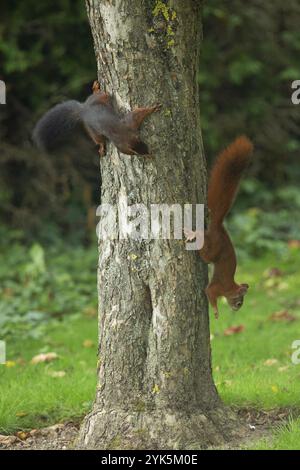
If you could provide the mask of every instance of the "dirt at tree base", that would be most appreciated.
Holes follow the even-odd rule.
[[[68,450],[74,448],[75,442],[78,436],[81,422],[77,422],[69,421],[64,423],[60,423],[46,428],[20,431],[14,435],[8,436],[0,436],[0,450]],[[235,440],[221,447],[224,449],[237,449],[243,446],[247,446],[264,437],[269,437],[275,427],[286,422],[289,416],[300,413],[290,409],[259,410],[251,408],[243,408],[236,411],[242,422],[246,424],[249,430],[246,436],[239,440]]]
[[[71,422],[59,423],[55,425],[40,429],[34,429],[30,431],[22,431],[10,436],[0,436],[0,450],[67,450],[72,449],[75,440],[79,432],[80,424],[77,420],[77,422]]]

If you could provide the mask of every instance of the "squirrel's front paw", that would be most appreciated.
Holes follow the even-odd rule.
[[[98,80],[95,80],[93,83],[92,89],[93,93],[96,93],[100,91],[100,84]]]
[[[99,153],[100,157],[104,157],[106,154],[106,147],[105,143],[100,143],[99,146]]]
[[[184,234],[187,242],[188,241],[193,241],[196,237],[196,231],[193,231],[186,228],[184,228]]]

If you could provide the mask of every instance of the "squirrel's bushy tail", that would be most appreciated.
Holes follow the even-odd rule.
[[[40,119],[36,125],[32,135],[34,143],[36,144],[38,148],[44,151],[52,151],[68,139],[77,127],[81,127],[82,122],[81,117],[82,104],[74,100],[70,100],[56,106],[51,109]]]
[[[218,156],[212,168],[208,188],[208,207],[210,211],[210,217],[211,223],[217,225],[222,223],[226,215],[230,209],[234,200],[242,174],[248,165],[253,151],[253,145],[249,139],[245,136],[240,136],[223,151]]]

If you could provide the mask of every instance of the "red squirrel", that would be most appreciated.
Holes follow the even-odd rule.
[[[33,139],[35,143],[40,149],[48,151],[53,150],[66,140],[69,136],[82,126],[89,136],[99,147],[99,152],[100,156],[104,156],[106,152],[106,139],[111,140],[121,153],[132,155],[149,155],[148,146],[141,139],[139,135],[139,129],[144,119],[151,114],[161,109],[160,103],[150,107],[137,108],[121,117],[113,108],[110,95],[100,90],[99,82],[95,81],[93,85],[93,94],[89,96],[84,103],[73,100],[67,101],[57,105],[48,111],[37,123],[33,132]]]
[[[253,145],[249,139],[244,136],[240,136],[223,151],[218,156],[212,168],[208,186],[208,196],[209,224],[207,229],[204,234],[204,245],[199,251],[201,258],[207,263],[214,263],[214,268],[212,278],[206,290],[206,294],[213,309],[216,318],[218,318],[218,312],[217,299],[222,296],[226,298],[228,303],[233,310],[239,310],[243,304],[244,297],[248,290],[249,285],[244,283],[238,285],[234,279],[237,264],[235,251],[230,237],[223,224],[224,219],[232,206],[243,173],[250,161],[253,150]],[[194,238],[193,232],[189,232],[186,239],[190,240]]]

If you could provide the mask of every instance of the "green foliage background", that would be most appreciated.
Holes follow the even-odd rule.
[[[291,83],[300,77],[300,64],[299,60],[300,46],[300,3],[296,0],[264,2],[257,0],[246,2],[239,0],[222,1],[218,0],[210,0],[204,9],[204,38],[201,69],[199,73],[199,79],[201,87],[202,123],[205,143],[208,150],[215,152],[238,133],[247,133],[255,141],[256,150],[253,174],[274,187],[289,182],[299,182],[300,169],[297,159],[300,149],[299,132],[300,118],[299,107],[291,104]]]
[[[299,180],[299,107],[291,103],[291,82],[300,78],[300,3],[296,0],[262,2],[258,0],[247,2],[240,0],[210,0],[204,3],[203,25],[204,37],[199,75],[203,137],[209,163],[217,151],[239,134],[246,133],[253,139],[256,148],[254,162],[234,209],[235,215],[243,208],[243,217],[236,216],[231,226],[241,247],[245,244],[255,251],[274,246],[274,233],[280,234],[280,240],[294,238],[300,228],[297,221],[300,202],[296,186]],[[2,0],[0,26],[0,76],[7,84],[8,106],[0,106],[0,221],[10,227],[25,230],[27,237],[37,237],[49,241],[62,235],[71,236],[76,240],[86,240],[91,229],[86,214],[99,202],[99,165],[97,153],[92,146],[90,153],[85,152],[48,157],[39,154],[31,146],[30,135],[37,118],[52,105],[66,98],[84,99],[89,93],[91,84],[96,76],[96,68],[91,36],[83,0],[57,0],[38,2],[32,1]]]
[[[48,157],[34,150],[30,141],[31,132],[37,119],[51,106],[67,98],[83,100],[90,92],[91,82],[96,78],[96,68],[91,36],[83,0],[55,0],[39,2],[33,1],[3,0],[1,4],[0,35],[0,77],[7,84],[7,105],[0,108],[0,216],[2,223],[25,230],[28,236],[39,236],[48,240],[58,235],[77,232],[79,239],[84,237],[87,206],[99,197],[99,180],[98,159],[95,151],[84,156],[66,154]],[[91,197],[86,198],[87,187]]]

